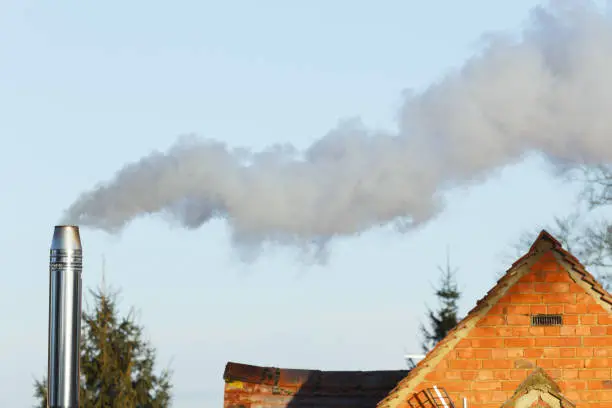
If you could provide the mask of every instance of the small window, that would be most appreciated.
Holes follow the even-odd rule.
[[[531,326],[561,326],[563,323],[562,315],[558,314],[540,314],[536,315],[531,315]]]

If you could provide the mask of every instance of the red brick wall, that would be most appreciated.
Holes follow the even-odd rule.
[[[456,348],[450,351],[426,377],[416,390],[435,385],[444,387],[458,404],[462,397],[468,398],[470,408],[497,408],[512,395],[517,387],[536,366],[543,368],[560,386],[565,396],[580,408],[612,408],[612,317],[580,286],[572,281],[569,275],[555,260],[552,254],[546,254],[533,266],[528,274],[521,278],[458,344]],[[563,327],[531,327],[529,315],[538,313],[563,314]]]

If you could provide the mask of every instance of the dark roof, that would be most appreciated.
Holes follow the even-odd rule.
[[[225,407],[249,406],[251,404],[269,404],[272,399],[275,406],[298,407],[304,406],[331,407],[349,406],[357,408],[372,408],[394,388],[400,380],[408,374],[409,370],[383,371],[330,371],[291,369],[272,367],[264,367],[228,362],[223,377],[226,383],[225,398]]]
[[[227,362],[223,378],[226,382],[233,381],[238,381],[284,387],[295,387],[306,388],[313,392],[333,391],[378,390],[391,390],[404,376],[408,374],[409,370],[367,371],[328,371],[293,369],[257,366]]]

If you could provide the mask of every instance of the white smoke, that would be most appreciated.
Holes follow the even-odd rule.
[[[421,92],[407,95],[399,116],[398,130],[386,133],[368,131],[357,122],[342,123],[306,150],[299,151],[290,146],[275,146],[263,152],[229,148],[219,141],[182,138],[166,153],[154,153],[122,168],[112,180],[80,196],[66,211],[64,221],[115,232],[120,230],[137,217],[149,214],[170,215],[187,228],[197,228],[215,218],[223,218],[230,225],[236,243],[256,246],[265,242],[299,245],[312,243],[323,245],[332,237],[358,234],[373,227],[395,223],[413,226],[431,219],[443,207],[436,197],[445,188],[480,180],[496,168],[518,161],[530,152],[541,152],[552,160],[580,164],[612,162],[612,20],[592,4],[572,1],[570,6],[560,3],[534,9],[526,27],[516,38],[500,35],[490,40],[483,51],[466,62],[462,68]]]

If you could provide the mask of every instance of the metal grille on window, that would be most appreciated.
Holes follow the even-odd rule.
[[[539,314],[531,316],[531,326],[560,326],[563,324],[563,320],[562,315],[558,314]]]

